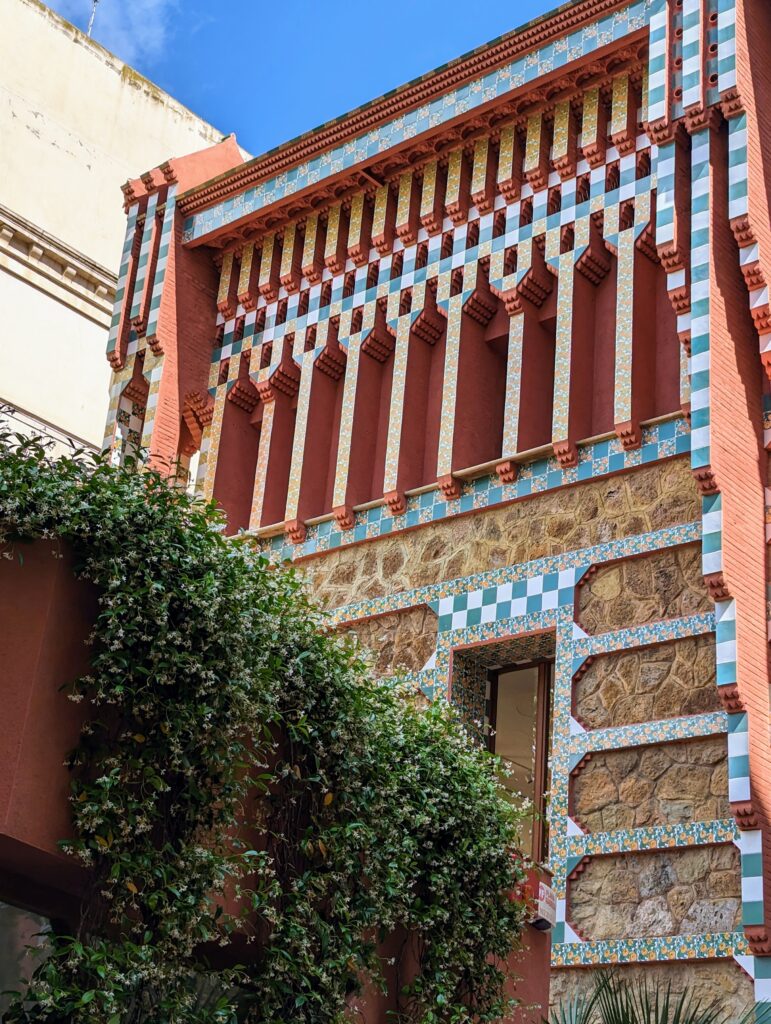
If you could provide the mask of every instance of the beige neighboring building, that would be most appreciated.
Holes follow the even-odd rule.
[[[50,434],[68,436],[95,446],[101,443],[108,403],[109,365],[104,356],[126,223],[120,204],[120,184],[173,155],[186,155],[223,139],[218,131],[37,0],[0,0],[0,337],[0,403],[14,407],[17,428],[36,423],[50,428]]]

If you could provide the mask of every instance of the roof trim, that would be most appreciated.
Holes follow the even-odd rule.
[[[177,202],[184,214],[191,214],[283,171],[409,110],[433,99],[530,50],[548,43],[583,23],[595,20],[629,4],[631,0],[570,0],[566,4],[390,92],[239,166],[181,195]]]

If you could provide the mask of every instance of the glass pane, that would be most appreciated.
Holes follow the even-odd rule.
[[[495,729],[495,751],[505,762],[509,772],[502,780],[516,802],[523,798],[535,805],[539,794],[535,793],[536,770],[536,740],[538,679],[539,671],[537,665],[521,669],[501,672],[498,677],[498,690]],[[523,849],[529,853],[532,843],[532,822],[523,825]]]

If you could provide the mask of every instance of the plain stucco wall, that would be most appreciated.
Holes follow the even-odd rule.
[[[0,398],[36,415],[78,438],[97,444],[101,442],[107,412],[110,368],[104,353],[105,329],[42,292],[0,270],[0,309],[4,312],[0,329]]]
[[[0,204],[116,275],[125,231],[120,185],[170,158],[201,150],[220,140],[223,135],[36,0],[0,0]],[[76,311],[0,269],[0,400],[11,401],[38,417],[98,445],[102,442],[109,376],[105,352],[107,331]]]
[[[116,272],[125,226],[120,185],[169,158],[200,150],[221,139],[223,135],[36,0],[0,0],[0,150],[0,202],[106,267]]]

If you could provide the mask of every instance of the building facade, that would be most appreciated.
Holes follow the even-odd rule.
[[[222,141],[222,134],[37,0],[0,0],[0,294],[3,322],[0,332],[0,404],[14,406],[13,427],[23,431],[42,430],[66,445],[67,437],[98,449],[108,402],[109,370],[102,356],[115,298],[117,261],[124,229],[119,200],[119,186],[139,167],[155,165],[173,154],[184,154]]]
[[[293,560],[338,627],[356,631],[384,675],[401,669],[430,696],[455,702],[473,730],[512,764],[513,784],[539,809],[524,845],[552,871],[558,918],[552,934],[552,998],[581,988],[595,965],[623,964],[623,971],[720,999],[729,1010],[771,1001],[771,800],[766,533],[771,245],[767,164],[771,159],[771,10],[765,0],[578,0],[306,136],[211,179],[172,160],[125,189],[128,223],[108,352],[113,371],[105,445],[116,459],[142,446],[159,466],[197,463],[197,489],[224,507],[231,532],[248,531],[273,558]]]

